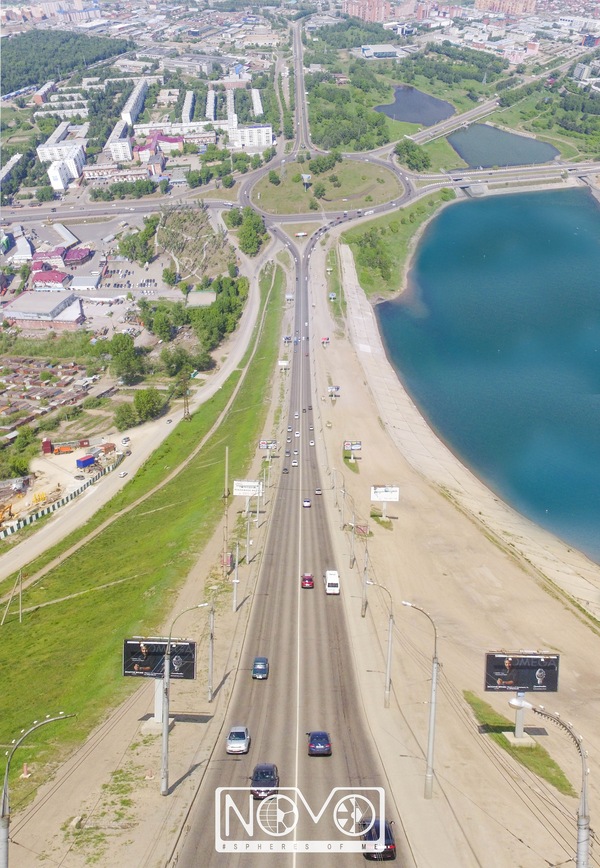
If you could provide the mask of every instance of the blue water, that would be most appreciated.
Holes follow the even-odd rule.
[[[391,104],[376,106],[375,110],[384,114],[394,120],[419,124],[426,127],[432,125],[452,116],[455,112],[454,107],[448,102],[436,98],[407,85],[402,85],[395,88],[395,101]]]
[[[600,206],[587,190],[569,190],[500,196],[455,203],[440,213],[427,229],[417,251],[407,293],[397,300],[379,305],[376,310],[387,354],[414,400],[439,436],[486,484],[519,511],[600,563]]]
[[[549,143],[538,141],[536,139],[500,130],[485,124],[473,124],[465,129],[460,129],[447,137],[450,144],[469,167],[475,168],[479,167],[483,168],[540,164],[552,161],[560,152]]]

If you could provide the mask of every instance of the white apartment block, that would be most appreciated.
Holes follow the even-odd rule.
[[[148,87],[148,81],[143,77],[135,87],[124,107],[121,113],[121,117],[129,126],[133,126],[142,109]]]
[[[195,93],[192,91],[187,91],[184,102],[182,112],[182,123],[191,123],[194,114],[195,98]]]
[[[229,146],[234,149],[245,150],[256,150],[271,147],[273,143],[273,137],[272,126],[268,124],[258,124],[237,127],[229,124],[227,130],[229,137]]]
[[[259,90],[255,88],[251,88],[251,96],[254,116],[258,117],[263,114],[263,110],[262,103]]]
[[[205,117],[210,121],[214,121],[216,112],[216,95],[215,91],[211,89],[207,94],[207,99]]]
[[[63,192],[67,189],[69,184],[73,177],[65,161],[54,161],[49,165],[47,172],[49,180],[53,190]]]
[[[127,135],[128,124],[124,119],[117,122],[104,146],[103,150],[110,153],[112,159],[116,162],[132,161],[133,155],[130,138]]]

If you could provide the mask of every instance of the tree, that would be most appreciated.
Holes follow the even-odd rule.
[[[227,174],[222,177],[222,183],[224,188],[231,188],[235,185],[235,180],[231,174]]]
[[[314,185],[313,192],[315,199],[320,199],[324,198],[326,191],[325,185],[321,181]]]
[[[41,202],[53,201],[54,197],[54,192],[52,186],[46,186],[39,188],[36,192],[36,199]]]
[[[137,391],[134,397],[134,406],[137,414],[141,422],[147,421],[148,419],[155,418],[161,413],[166,402],[164,397],[154,386],[147,389]]]
[[[164,311],[157,311],[153,319],[152,328],[154,334],[160,339],[164,341],[170,341],[172,334],[172,323],[168,314]]]
[[[268,175],[268,179],[270,183],[276,186],[280,185],[281,182],[278,174],[275,170],[271,170]]]
[[[159,189],[161,193],[161,194],[165,195],[168,191],[169,187],[169,183],[168,179],[163,179],[159,184]]]
[[[122,379],[125,383],[129,383],[133,382],[143,369],[142,359],[136,354],[133,338],[129,335],[123,334],[115,334],[111,340],[109,345],[109,349],[112,359],[111,365],[114,375]]]
[[[139,421],[132,401],[127,403],[119,404],[115,411],[114,418],[114,422],[117,430],[122,431],[137,425]]]
[[[165,284],[169,286],[174,286],[177,281],[177,273],[172,267],[168,267],[162,270],[162,278]]]

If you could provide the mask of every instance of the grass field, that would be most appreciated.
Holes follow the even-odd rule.
[[[267,307],[259,348],[231,408],[214,434],[173,480],[157,490],[23,593],[24,619],[20,625],[14,606],[1,631],[3,646],[10,649],[0,664],[4,698],[0,722],[0,742],[6,744],[34,720],[61,710],[79,715],[63,727],[45,727],[31,736],[20,750],[19,762],[59,760],[68,746],[79,743],[106,712],[137,686],[121,676],[122,641],[126,636],[156,634],[172,608],[177,592],[223,514],[222,494],[226,443],[229,448],[229,478],[243,477],[253,457],[257,440],[265,434],[263,427],[272,397],[269,383],[277,360],[280,319],[284,290],[282,270],[270,268],[261,281],[261,292]],[[183,420],[116,498],[101,509],[90,522],[24,570],[25,578],[100,524],[147,493],[186,460],[215,424],[238,384],[242,373],[238,369],[215,395],[197,411],[189,422]],[[30,795],[33,784],[18,780],[18,763],[14,763],[11,790],[15,807]],[[0,585],[3,594],[12,588],[13,576]]]
[[[286,163],[285,169],[278,172],[281,182],[279,186],[273,185],[266,176],[259,181],[253,191],[253,198],[263,210],[271,214],[300,214],[309,212],[311,200],[317,201],[320,212],[327,211],[366,207],[387,202],[400,195],[401,188],[395,176],[390,172],[366,161],[362,162],[344,160],[329,172],[311,178],[311,185],[306,192],[299,176],[303,173],[311,174],[308,163]],[[320,200],[315,200],[313,193],[314,183],[323,182],[326,188],[325,197]],[[336,188],[329,178],[333,175],[337,176],[340,186]]]

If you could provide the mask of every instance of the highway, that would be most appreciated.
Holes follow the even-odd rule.
[[[337,569],[324,498],[314,492],[323,486],[315,448],[308,444],[318,436],[312,406],[310,370],[307,275],[309,248],[298,262],[298,274],[293,347],[288,420],[291,456],[278,462],[276,472],[281,474],[268,509],[270,523],[261,572],[230,708],[188,820],[189,833],[179,853],[178,866],[221,865],[226,851],[228,865],[253,865],[264,859],[264,851],[254,852],[258,841],[278,854],[277,865],[294,864],[294,846],[304,854],[306,847],[332,847],[331,852],[318,852],[318,865],[339,865],[340,852],[346,853],[351,839],[334,824],[334,807],[344,795],[363,793],[373,800],[373,787],[387,788],[385,774],[365,725],[352,668],[345,662],[352,659],[341,596],[326,596],[322,580],[325,569]],[[257,826],[264,810],[244,792],[231,794],[247,826],[232,813],[229,835],[225,835],[224,794],[219,800],[219,816],[214,805],[218,788],[247,787],[255,763],[272,762],[278,766],[282,791],[298,809],[297,824],[288,835],[274,836]],[[227,756],[224,741],[230,726],[247,725],[253,738],[248,756]],[[324,728],[332,737],[332,757],[307,757],[307,731]],[[252,660],[256,655],[268,656],[271,670],[266,682],[251,679]],[[302,796],[316,813],[326,803],[334,786],[348,789],[333,796],[321,820],[316,824],[302,805]],[[315,589],[301,589],[300,577],[305,571],[315,575]],[[347,854],[344,864],[362,864],[361,854]],[[295,448],[298,452],[299,467],[290,466]],[[255,818],[251,836],[247,830],[248,816]],[[353,822],[344,804],[340,810],[349,823]],[[303,508],[303,498],[311,499],[311,508]],[[297,786],[303,796],[284,789]],[[219,836],[226,842],[217,853]],[[284,465],[290,473],[280,473]],[[343,594],[343,571],[340,567]]]

